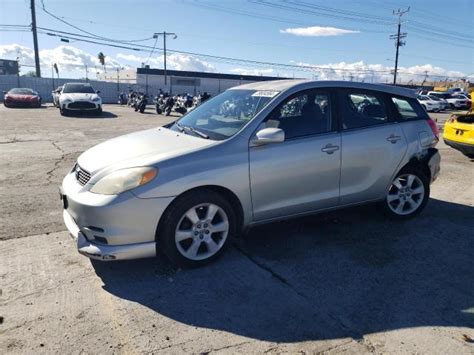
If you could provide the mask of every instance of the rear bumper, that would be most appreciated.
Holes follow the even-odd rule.
[[[427,160],[427,164],[430,170],[431,174],[431,183],[435,181],[439,175],[440,171],[440,167],[441,157],[437,149],[435,148],[430,148],[428,154]]]
[[[457,142],[444,138],[444,142],[449,146],[467,155],[474,155],[474,145],[472,144],[461,143]]]

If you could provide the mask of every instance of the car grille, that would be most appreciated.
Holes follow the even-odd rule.
[[[89,102],[81,101],[76,101],[78,102],[73,102],[68,105],[68,108],[75,109],[92,109],[96,107],[95,104]]]
[[[90,180],[91,176],[91,174],[87,171],[83,169],[82,169],[77,163],[74,171],[76,179],[79,183],[80,184],[83,186]]]

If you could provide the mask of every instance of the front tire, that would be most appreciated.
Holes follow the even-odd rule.
[[[407,219],[417,216],[424,208],[429,200],[430,190],[429,179],[423,172],[415,168],[406,168],[399,172],[388,189],[384,204],[385,211],[388,216],[395,219]]]
[[[205,189],[188,193],[176,199],[163,215],[162,227],[157,238],[157,247],[162,249],[164,253],[175,266],[189,268],[202,266],[211,262],[220,256],[236,233],[236,218],[234,210],[227,200],[219,194],[211,190]]]

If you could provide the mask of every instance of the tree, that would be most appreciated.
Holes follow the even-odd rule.
[[[25,77],[36,77],[36,72],[34,71],[29,71],[27,72],[21,76]]]
[[[103,52],[99,52],[98,57],[99,60],[101,65],[103,66],[104,72],[106,72],[105,63],[105,54],[104,56]]]

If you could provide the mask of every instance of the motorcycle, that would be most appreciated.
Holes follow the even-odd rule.
[[[169,116],[170,115],[175,103],[175,101],[173,97],[170,96],[165,99],[164,108],[163,113],[164,111],[165,116]]]
[[[118,96],[118,103],[119,105],[123,105],[127,104],[127,98],[125,94],[121,92]]]
[[[135,106],[135,111],[139,111],[140,113],[144,113],[146,106],[148,103],[148,98],[146,94],[142,94],[138,99]]]

